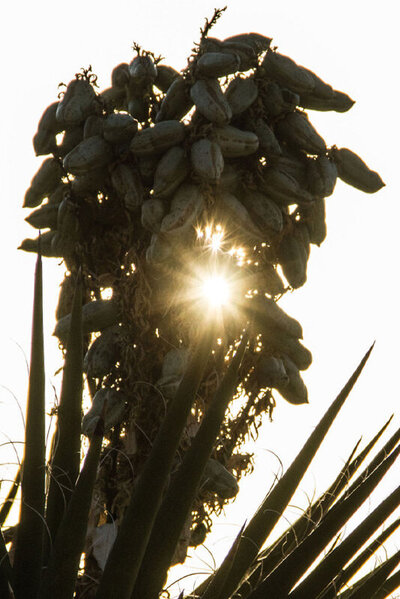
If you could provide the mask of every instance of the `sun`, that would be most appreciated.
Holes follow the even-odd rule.
[[[201,293],[204,299],[212,306],[216,308],[224,306],[228,304],[230,300],[230,286],[228,280],[223,275],[217,274],[213,274],[204,278],[201,287]]]

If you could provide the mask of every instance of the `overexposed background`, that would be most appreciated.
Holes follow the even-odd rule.
[[[338,182],[334,195],[327,200],[328,237],[321,248],[312,247],[306,286],[283,299],[280,305],[303,324],[305,345],[314,353],[313,365],[303,375],[309,389],[309,406],[291,406],[278,397],[272,423],[266,422],[254,448],[258,456],[254,475],[241,482],[241,493],[205,544],[216,557],[228,546],[244,518],[251,516],[280,467],[274,451],[286,468],[374,339],[377,343],[367,367],[336,423],[293,504],[305,505],[309,496],[329,483],[361,434],[367,441],[392,413],[396,413],[393,428],[398,425],[399,384],[398,245],[399,200],[398,101],[400,89],[398,71],[398,22],[395,2],[384,2],[337,0],[334,4],[317,0],[270,2],[233,0],[211,34],[222,39],[237,33],[255,31],[271,37],[281,53],[286,54],[356,100],[355,106],[346,114],[309,112],[311,120],[328,144],[353,149],[386,181],[386,188],[371,196]],[[17,458],[7,450],[9,440],[17,442],[23,439],[23,425],[19,406],[24,410],[27,382],[26,361],[29,357],[34,256],[16,250],[23,238],[35,236],[35,231],[23,221],[29,212],[21,209],[24,193],[44,157],[35,158],[31,141],[43,110],[56,99],[60,81],[68,83],[81,68],[92,65],[101,90],[109,86],[112,67],[133,59],[132,42],[159,55],[178,70],[183,68],[206,17],[212,17],[215,1],[201,0],[192,3],[176,0],[151,2],[87,0],[55,3],[48,0],[2,4],[0,31],[2,84],[0,93],[1,145],[0,167],[2,224],[0,260],[1,301],[0,322],[0,444],[1,478],[10,478],[14,470],[6,463]],[[63,268],[56,259],[44,259],[45,321],[49,409],[60,379],[54,374],[61,364],[61,357],[51,333],[54,327],[54,312]],[[395,470],[389,476],[387,491],[398,484]],[[212,566],[207,550],[201,556]],[[192,571],[205,567],[196,563]]]

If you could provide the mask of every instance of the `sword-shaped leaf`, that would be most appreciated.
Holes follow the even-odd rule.
[[[400,562],[400,549],[390,558],[375,572],[368,578],[364,584],[359,586],[354,592],[349,595],[349,599],[364,599],[368,598],[375,599],[375,593],[385,586],[385,582],[390,574]],[[389,595],[384,593],[383,597],[387,597]]]
[[[12,486],[0,510],[0,528],[4,524],[7,518],[14,501],[16,495],[20,485],[21,472],[22,465],[18,470]]]
[[[131,499],[103,572],[96,599],[130,599],[136,579],[168,479],[175,454],[206,365],[212,344],[213,326],[204,331],[174,398],[171,403],[155,440],[150,454],[132,492]]]
[[[36,261],[30,369],[29,376],[23,469],[21,483],[21,503],[20,514],[15,551],[14,564],[15,585],[14,590],[16,599],[30,599],[35,596],[39,587],[42,564],[42,551],[44,527],[45,485],[45,381],[44,358],[43,324],[42,268],[39,240],[39,253]]]
[[[237,387],[239,369],[247,344],[249,335],[245,334],[218,389],[212,402],[207,411],[197,434],[193,440],[190,448],[185,455],[183,461],[172,482],[163,501],[157,516],[147,548],[133,594],[133,598],[147,599],[155,596],[161,589],[172,560],[183,527],[190,513],[193,502],[196,496],[205,466],[211,454],[221,427],[226,410]]]

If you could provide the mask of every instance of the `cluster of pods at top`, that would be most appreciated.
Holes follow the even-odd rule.
[[[346,112],[355,103],[347,94],[336,90],[311,71],[271,47],[271,39],[256,33],[246,33],[221,40],[205,36],[181,73],[155,59],[151,53],[138,51],[132,62],[115,66],[111,76],[111,86],[98,94],[88,73],[84,71],[69,83],[62,98],[48,107],[41,117],[34,140],[36,155],[53,154],[44,160],[26,192],[24,206],[36,209],[25,219],[34,227],[49,230],[41,235],[42,254],[66,258],[91,230],[82,226],[83,216],[94,213],[98,222],[105,205],[115,202],[116,209],[129,215],[134,237],[138,229],[145,231],[146,259],[150,266],[162,269],[184,246],[188,248],[195,238],[195,226],[208,221],[222,223],[232,238],[246,248],[262,247],[263,259],[254,271],[257,287],[266,301],[281,294],[287,285],[296,289],[305,283],[310,244],[320,245],[326,236],[325,199],[333,193],[337,178],[367,193],[374,193],[384,185],[378,173],[372,170],[351,150],[334,146],[329,148],[310,121],[306,110]],[[261,370],[276,373],[268,376],[268,386],[288,389],[298,378],[298,370],[308,367],[311,359],[296,358],[298,350],[289,349],[301,334],[281,330],[277,346],[267,351]],[[37,252],[38,239],[25,239],[20,248]],[[295,403],[306,401],[305,389],[299,388],[297,394],[286,393]],[[276,269],[279,265],[287,284]]]

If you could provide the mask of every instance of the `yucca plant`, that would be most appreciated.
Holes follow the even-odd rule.
[[[348,111],[353,101],[292,60],[270,49],[270,38],[252,32],[221,41],[207,35],[222,11],[216,11],[181,74],[135,44],[136,58],[113,69],[111,88],[97,94],[92,69],[84,69],[67,87],[63,98],[47,107],[33,141],[36,154],[47,156],[26,193],[24,206],[36,209],[26,219],[45,233],[20,245],[24,250],[37,252],[31,365],[27,409],[26,439],[21,480],[21,507],[19,523],[2,534],[0,580],[4,597],[43,599],[48,598],[155,599],[162,590],[171,565],[184,561],[188,546],[201,544],[210,528],[212,515],[238,493],[237,479],[250,468],[251,458],[242,448],[249,433],[274,406],[273,388],[292,404],[307,403],[307,390],[299,373],[311,364],[311,353],[301,344],[302,326],[279,307],[276,301],[286,290],[304,285],[310,243],[319,245],[326,236],[324,198],[333,192],[337,176],[367,193],[378,192],[383,180],[348,149],[329,148],[311,125],[304,109]],[[356,553],[398,505],[398,491],[388,498],[302,580],[307,571],[377,485],[399,453],[397,432],[350,488],[347,484],[384,429],[361,453],[351,458],[329,490],[292,528],[268,548],[264,546],[366,362],[370,349],[293,463],[240,533],[220,568],[189,596],[220,599],[232,597],[331,597],[341,591],[371,597],[396,586],[396,555],[351,590],[343,588],[382,540],[376,539],[360,557]],[[42,256],[62,257],[68,270],[61,288],[55,333],[65,352],[56,428],[46,464],[41,268]],[[3,524],[19,483],[18,477],[1,513]],[[82,419],[82,395],[89,395],[93,405]],[[212,307],[203,297],[207,294],[220,305]],[[223,306],[229,291],[233,310]]]

